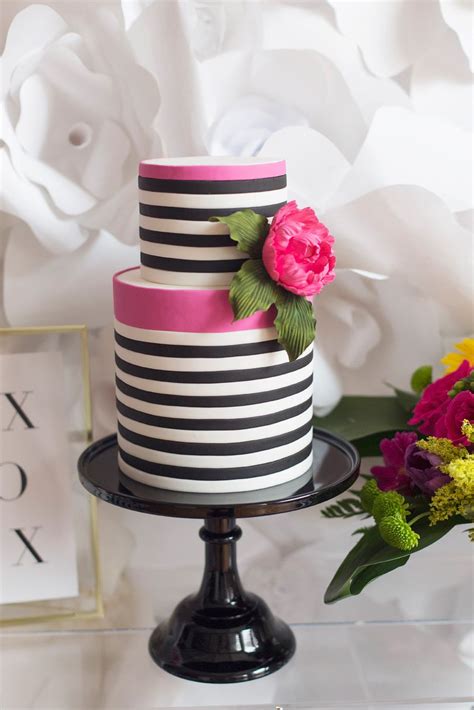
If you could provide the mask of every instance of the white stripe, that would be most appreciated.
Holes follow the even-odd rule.
[[[158,284],[181,286],[189,288],[200,287],[207,289],[215,287],[229,287],[233,277],[236,272],[214,272],[208,273],[186,272],[178,272],[155,269],[141,265],[141,276],[146,280]]]
[[[289,362],[285,351],[280,351],[237,357],[199,358],[183,358],[148,355],[131,351],[121,346],[116,343],[115,348],[117,355],[127,362],[138,366],[169,371],[191,372],[202,371],[210,371],[214,372],[268,367]]]
[[[313,415],[312,407],[309,407],[305,412],[292,418],[273,424],[255,428],[220,431],[212,430],[186,430],[165,428],[141,423],[131,419],[117,412],[118,421],[128,429],[144,436],[171,441],[190,443],[230,443],[251,441],[280,435],[297,429],[310,421]]]
[[[276,204],[287,201],[287,187],[269,191],[225,194],[211,194],[169,193],[146,190],[139,190],[139,202],[148,205],[176,207],[186,209],[200,208],[204,209],[221,208],[247,208]]]
[[[175,454],[146,448],[127,441],[121,434],[117,433],[118,444],[123,451],[152,463],[190,468],[237,468],[243,466],[253,466],[276,461],[299,452],[312,442],[313,434],[311,429],[306,435],[291,443],[263,451],[237,455],[210,456]]]
[[[205,220],[200,221],[186,220],[168,219],[151,217],[143,215],[139,215],[139,225],[144,228],[157,231],[177,233],[182,233],[196,235],[216,235],[229,234],[229,228],[224,224],[217,222],[212,222]]]
[[[253,393],[259,393],[272,392],[281,388],[292,386],[302,382],[313,374],[313,365],[312,360],[308,365],[298,370],[280,375],[254,380],[245,380],[234,382],[212,383],[184,383],[168,382],[138,377],[122,371],[119,366],[116,366],[116,374],[126,384],[146,392],[180,396],[200,396],[204,397],[219,396],[232,396]]]
[[[302,403],[309,399],[314,394],[312,385],[301,392],[278,400],[250,405],[242,405],[235,407],[191,407],[164,405],[147,402],[126,395],[116,388],[117,399],[127,406],[139,411],[156,416],[183,419],[207,419],[241,419],[267,415],[286,410]]]
[[[144,240],[140,240],[140,252],[150,255],[176,259],[181,259],[198,261],[209,260],[224,260],[243,259],[248,258],[248,255],[234,246],[199,247],[179,246],[155,243]]]
[[[164,344],[202,346],[222,346],[240,344],[258,343],[277,339],[277,334],[274,327],[214,333],[201,332],[197,333],[176,331],[164,331],[149,329],[144,329],[124,324],[115,318],[114,324],[116,331],[125,337],[145,342]]]
[[[203,285],[198,287],[187,284],[166,284],[158,282],[155,283],[148,279],[144,279],[139,266],[120,273],[116,277],[119,281],[136,286],[142,289],[171,291],[190,290],[209,290],[209,285]],[[147,267],[143,267],[144,271],[148,271],[153,274],[158,273],[162,273],[166,275],[172,273],[167,271],[160,272],[159,270],[152,269]],[[213,287],[213,290],[229,290],[224,286],[220,287]],[[232,273],[229,277],[232,278]]]
[[[195,493],[225,493],[250,491],[264,489],[291,481],[300,477],[306,478],[305,474],[310,475],[309,470],[312,464],[312,454],[302,462],[283,471],[263,476],[257,476],[252,478],[215,481],[182,479],[145,473],[131,466],[123,461],[119,455],[119,465],[124,474],[137,481],[149,486],[177,491]]]

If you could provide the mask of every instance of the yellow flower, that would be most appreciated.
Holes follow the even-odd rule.
[[[417,442],[417,447],[425,450],[440,457],[444,463],[448,463],[457,459],[467,456],[468,452],[464,446],[456,446],[449,440],[445,438],[439,438],[430,436],[425,439]]]
[[[436,490],[430,502],[430,524],[434,524],[458,514],[463,516],[469,520],[473,518],[474,504],[474,454],[469,454],[465,457],[456,459],[441,467],[441,470],[449,475],[452,481]]]
[[[472,425],[470,421],[464,418],[461,429],[463,435],[467,437],[468,440],[472,443],[474,443],[474,425]]]
[[[451,482],[437,489],[432,498],[430,504],[430,517],[429,515],[430,524],[433,525],[441,521],[446,520],[459,513],[460,513],[464,498],[461,491],[457,487],[455,481]]]
[[[474,454],[468,454],[465,458],[454,460],[445,465],[440,468],[451,477],[462,494],[468,497],[474,497]]]
[[[474,338],[465,338],[465,339],[455,344],[455,346],[459,352],[451,352],[441,359],[441,363],[445,365],[445,373],[447,374],[455,371],[461,364],[464,360],[468,360],[471,366],[474,367]]]

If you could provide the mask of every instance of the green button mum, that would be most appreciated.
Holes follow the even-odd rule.
[[[417,547],[420,537],[400,515],[390,515],[383,518],[378,525],[379,532],[383,540],[391,546],[404,551],[408,551]]]

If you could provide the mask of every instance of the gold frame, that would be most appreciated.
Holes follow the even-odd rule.
[[[90,513],[92,562],[95,581],[95,609],[91,611],[83,611],[65,610],[61,612],[46,613],[43,615],[21,616],[4,619],[0,618],[0,627],[64,620],[85,620],[101,618],[104,614],[98,538],[98,520],[97,499],[89,495]],[[92,408],[90,378],[90,363],[88,343],[88,331],[86,325],[64,325],[60,326],[0,327],[0,336],[22,335],[76,333],[80,336],[83,391],[84,432],[87,444],[92,443]],[[32,603],[25,601],[25,605]]]

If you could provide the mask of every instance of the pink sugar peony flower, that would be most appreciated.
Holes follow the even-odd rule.
[[[395,490],[403,492],[409,493],[412,487],[412,483],[411,479],[408,475],[405,466],[405,455],[408,448],[418,440],[416,432],[397,432],[392,439],[383,439],[380,444],[380,449],[382,453],[384,461],[384,466],[372,466],[371,472],[377,482],[378,487],[383,491]]]
[[[319,221],[311,208],[298,209],[295,201],[291,201],[282,207],[275,215],[263,247],[262,258],[266,269],[271,278],[285,289],[297,295],[309,297],[319,293],[323,287],[334,279],[335,256],[332,250],[334,239],[323,224]]]
[[[455,383],[469,374],[471,367],[468,361],[464,360],[458,368],[458,369],[440,378],[425,388],[420,400],[415,406],[412,418],[407,422],[411,425],[419,425],[418,428],[423,434],[449,438],[446,430],[445,415],[452,399],[447,395]]]
[[[474,424],[474,394],[466,390],[459,393],[451,399],[444,417],[445,436],[451,440],[454,444],[459,445],[470,446],[469,440],[462,434],[461,429],[462,424],[465,419]]]

